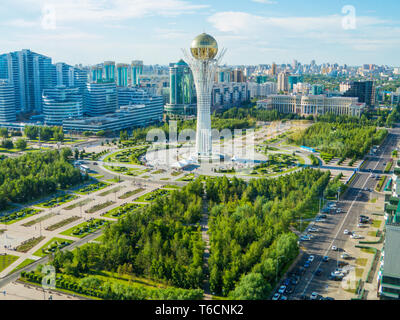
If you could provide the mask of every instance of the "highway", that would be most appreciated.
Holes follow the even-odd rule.
[[[392,151],[397,145],[400,140],[400,128],[395,128],[390,130],[387,138],[374,156],[367,159],[361,171],[357,173],[346,192],[341,196],[340,200],[337,204],[337,208],[341,208],[344,213],[334,214],[327,214],[327,218],[325,222],[316,222],[314,226],[320,230],[310,241],[304,241],[300,244],[305,248],[306,255],[298,261],[295,267],[302,267],[309,255],[314,255],[315,259],[300,279],[292,294],[287,296],[290,299],[299,299],[310,296],[314,292],[321,294],[333,283],[328,278],[329,274],[336,269],[341,252],[331,250],[332,246],[339,248],[343,248],[346,241],[350,241],[349,236],[344,234],[344,229],[353,230],[357,230],[358,219],[360,214],[363,214],[370,198],[374,192],[378,179],[372,178],[372,174],[382,174],[386,164],[390,160]],[[315,270],[322,269],[322,275],[316,277]],[[322,262],[323,256],[329,256],[329,262]],[[372,194],[368,191],[365,189],[372,189]]]

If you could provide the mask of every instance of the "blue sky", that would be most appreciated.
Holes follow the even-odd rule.
[[[52,57],[54,62],[93,64],[106,60],[128,63],[132,60],[144,60],[145,64],[166,64],[177,61],[182,57],[181,48],[188,47],[195,36],[204,31],[213,35],[221,46],[229,49],[223,62],[231,65],[273,63],[291,63],[294,59],[307,64],[314,58],[318,63],[325,62],[354,65],[372,63],[399,66],[400,32],[400,22],[398,15],[400,4],[399,0],[317,0],[179,0],[2,0],[0,15],[0,43],[1,53],[28,48]],[[351,9],[342,13],[343,7],[351,5]]]

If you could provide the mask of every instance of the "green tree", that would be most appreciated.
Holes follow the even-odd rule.
[[[230,297],[236,300],[266,300],[271,290],[271,286],[268,284],[260,273],[250,273],[241,278],[239,283],[233,291],[231,292]]]
[[[18,139],[17,139],[15,144],[17,148],[21,150],[25,150],[27,146],[27,142],[26,139],[20,138]]]

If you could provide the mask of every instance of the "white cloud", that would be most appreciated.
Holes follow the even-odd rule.
[[[271,0],[251,0],[254,2],[266,4],[275,4],[278,2]]]
[[[51,0],[17,0],[21,5],[25,4],[37,8],[54,7],[57,22],[96,22],[121,21],[130,19],[156,15],[169,16],[175,16],[186,13],[192,13],[200,9],[208,8],[208,5],[196,5],[184,0],[71,0],[67,1]]]

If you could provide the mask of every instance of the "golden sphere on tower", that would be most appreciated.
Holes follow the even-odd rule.
[[[191,48],[190,47],[191,51],[193,57],[199,60],[210,60],[214,58],[217,54],[218,52],[218,46],[216,40],[211,36],[205,33],[203,33],[199,35],[192,41]]]

